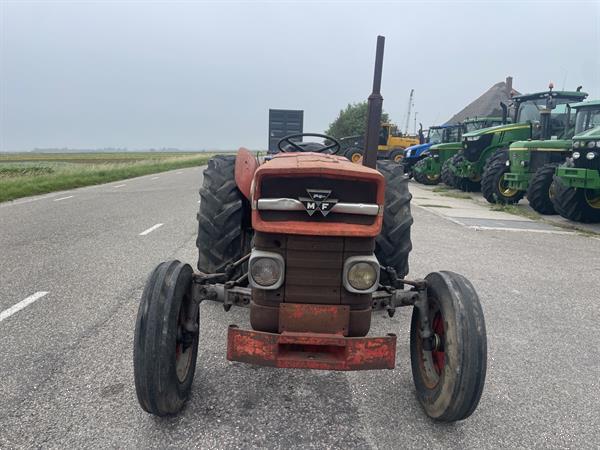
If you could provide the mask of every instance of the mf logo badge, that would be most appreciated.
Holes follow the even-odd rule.
[[[299,197],[299,201],[303,203],[307,212],[311,217],[316,211],[320,211],[323,216],[327,215],[338,200],[330,198],[331,192],[330,190],[307,189],[308,197]]]

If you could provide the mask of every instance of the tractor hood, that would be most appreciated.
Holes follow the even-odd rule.
[[[561,139],[559,140],[555,139],[549,139],[545,140],[534,140],[518,141],[514,142],[510,145],[509,150],[524,150],[529,149],[552,150],[560,150],[569,149],[571,146],[571,139]]]
[[[430,151],[435,151],[452,149],[461,149],[462,147],[461,143],[459,142],[451,142],[449,143],[444,143],[436,144],[431,146]]]
[[[320,236],[374,237],[378,235],[382,227],[385,181],[380,172],[374,169],[350,162],[346,157],[308,152],[306,153],[280,153],[256,169],[252,183],[251,207],[253,228],[258,231],[268,233],[294,234]]]
[[[433,144],[427,143],[423,143],[425,144],[420,144],[411,146],[405,149],[404,154],[405,157],[408,158],[419,156],[424,152],[428,150],[432,145]]]
[[[578,134],[573,137],[573,140],[600,140],[600,126],[597,126],[597,127],[589,129],[583,132]]]
[[[505,124],[473,131],[462,135],[462,140],[471,140],[467,138],[473,138],[482,136],[487,134],[491,134],[519,129],[524,129],[530,127],[529,123],[520,123],[512,124],[508,123],[510,124]]]

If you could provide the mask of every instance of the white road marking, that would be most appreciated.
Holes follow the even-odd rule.
[[[72,195],[68,196],[55,199],[54,198],[55,203],[56,201],[60,201],[68,199],[73,197],[75,196]]]
[[[0,313],[0,322],[16,313],[49,293],[45,291],[39,291],[16,304]]]
[[[126,186],[126,184],[122,184],[114,186],[114,188],[118,188]]]
[[[144,236],[148,234],[157,229],[163,225],[163,223],[159,223],[155,225],[140,233],[139,234],[140,236]]]
[[[159,178],[157,175],[156,177],[152,177],[151,180],[155,180]]]
[[[181,174],[184,172],[179,171],[177,172],[175,173],[177,174]]]

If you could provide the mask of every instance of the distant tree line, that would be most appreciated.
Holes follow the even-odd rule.
[[[363,135],[366,130],[366,124],[368,112],[368,103],[366,101],[352,104],[348,104],[346,108],[341,110],[340,111],[337,117],[329,126],[329,127],[324,133],[332,137],[339,138],[355,135]],[[389,117],[387,113],[382,112],[381,123],[385,123],[389,122]]]

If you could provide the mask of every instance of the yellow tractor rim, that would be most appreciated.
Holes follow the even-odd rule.
[[[427,179],[431,181],[434,181],[438,179],[439,177],[438,173],[433,175],[426,175]]]
[[[503,177],[501,177],[498,182],[498,189],[501,194],[505,197],[509,197],[507,198],[513,197],[518,194],[519,191],[515,189],[510,188],[507,184],[503,179]]]
[[[592,190],[590,189],[585,191],[585,198],[588,205],[595,209],[600,209],[600,190]]]
[[[353,153],[351,159],[351,160],[353,163],[357,163],[360,159],[362,155],[360,154],[362,153]]]
[[[397,154],[394,158],[394,162],[399,162],[403,159],[403,155],[399,154]]]

